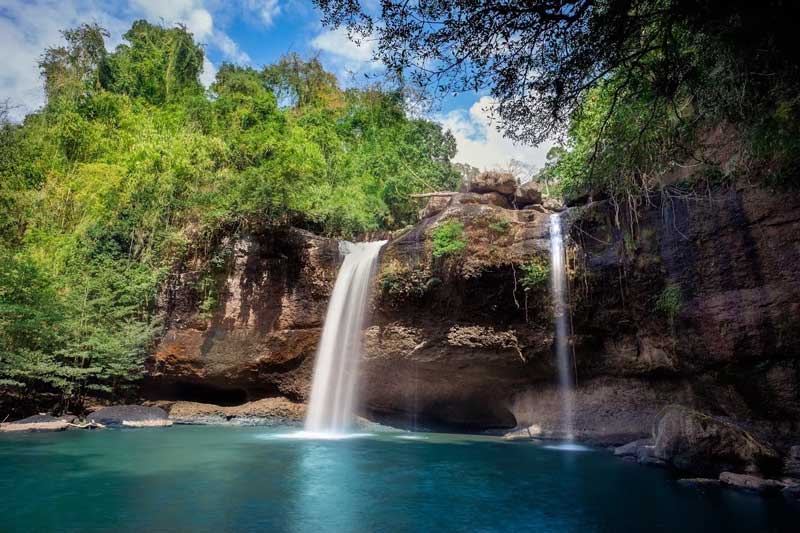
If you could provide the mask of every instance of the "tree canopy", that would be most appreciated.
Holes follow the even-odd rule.
[[[783,0],[752,2],[745,0],[551,0],[524,1],[498,0],[475,2],[468,0],[411,2],[387,0],[365,7],[357,0],[316,0],[329,26],[346,28],[354,39],[374,39],[376,56],[390,71],[439,95],[465,91],[489,92],[498,102],[495,111],[506,136],[534,145],[554,136],[562,139],[571,154],[556,171],[570,188],[585,184],[609,189],[612,194],[633,185],[646,192],[653,185],[646,177],[659,174],[675,162],[684,162],[695,156],[691,147],[703,129],[726,123],[738,129],[751,153],[784,169],[784,176],[797,174],[797,157],[800,153],[800,101],[800,62],[795,51],[795,21],[800,13],[800,4]]]

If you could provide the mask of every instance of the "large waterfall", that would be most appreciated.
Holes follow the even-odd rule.
[[[566,283],[565,255],[560,214],[550,214],[550,221],[551,290],[551,294],[554,310],[555,344],[560,385],[560,391],[562,410],[562,430],[568,440],[573,440],[574,392],[575,385],[570,345],[571,326],[568,302],[568,287]]]
[[[350,428],[354,414],[359,362],[361,355],[362,332],[364,328],[372,278],[380,249],[386,241],[355,243],[342,241],[339,250],[346,255],[337,277],[326,315],[323,332],[315,362],[311,397],[305,424],[306,431],[316,433],[342,433]]]

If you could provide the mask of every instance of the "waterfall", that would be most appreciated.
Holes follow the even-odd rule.
[[[359,361],[361,356],[362,332],[365,325],[366,308],[369,303],[370,286],[380,249],[386,241],[355,243],[341,241],[340,252],[346,254],[338,274],[327,310],[323,331],[315,362],[311,395],[305,426],[306,431],[316,433],[342,433],[348,430],[352,422],[354,413]]]
[[[555,348],[557,359],[560,387],[559,392],[562,410],[562,431],[568,440],[573,440],[574,390],[573,367],[569,339],[571,334],[570,315],[568,304],[568,287],[566,281],[565,254],[560,214],[550,214],[550,221],[551,291],[551,296],[554,310]]]

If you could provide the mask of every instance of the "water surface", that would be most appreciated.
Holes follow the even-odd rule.
[[[666,471],[623,462],[602,451],[574,451],[490,438],[435,434],[383,433],[342,440],[311,440],[279,438],[289,430],[250,428],[176,426],[162,429],[74,431],[58,434],[0,436],[0,531],[284,531],[288,532],[347,531],[365,532],[382,531],[794,531],[800,516],[782,500],[718,489],[703,492],[678,485]]]

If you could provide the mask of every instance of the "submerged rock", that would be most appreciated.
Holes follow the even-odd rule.
[[[655,446],[649,445],[638,446],[636,453],[636,461],[640,464],[655,466],[664,466],[668,463],[656,455],[655,450]]]
[[[167,425],[167,412],[160,408],[137,405],[119,405],[102,408],[90,414],[85,419],[108,426],[149,427],[154,427]]]
[[[720,480],[711,478],[684,478],[678,480],[677,483],[681,485],[694,488],[698,488],[715,487],[720,485]]]
[[[655,422],[654,431],[655,447],[654,456],[679,469],[699,471],[716,470],[723,468],[731,468],[743,470],[749,467],[769,471],[774,469],[779,460],[777,452],[768,446],[760,442],[748,432],[730,423],[722,421],[684,407],[675,405],[665,408]]]
[[[800,484],[793,484],[785,487],[782,491],[783,496],[787,499],[791,501],[796,503],[800,503]]]
[[[783,489],[785,486],[782,482],[771,479],[767,479],[753,475],[745,474],[740,474],[729,472],[722,472],[719,477],[720,482],[726,485],[745,490],[761,493],[777,492]]]
[[[644,439],[640,439],[615,448],[613,452],[615,456],[622,457],[638,457],[639,451],[638,453],[639,448],[646,446],[653,447],[653,440],[649,438]]]

